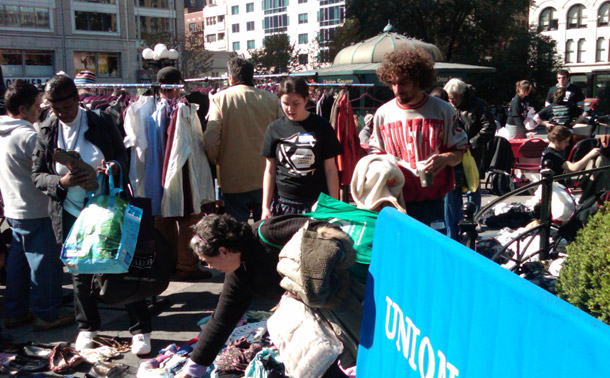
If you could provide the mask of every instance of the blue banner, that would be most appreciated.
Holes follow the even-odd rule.
[[[391,377],[448,378],[461,377],[507,378],[526,377],[609,377],[610,327],[562,300],[456,242],[391,208],[385,208],[379,216],[375,230],[372,259],[367,280],[364,310],[356,370],[358,378]]]

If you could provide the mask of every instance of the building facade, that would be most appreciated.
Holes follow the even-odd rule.
[[[281,33],[285,33],[289,36],[290,40],[299,50],[299,59],[301,63],[307,66],[321,54],[324,60],[330,60],[324,53],[328,50],[326,46],[333,36],[336,30],[345,21],[345,0],[264,0],[260,1],[240,0],[209,0],[203,10],[205,22],[204,31],[206,42],[206,49],[232,51],[249,57],[249,51],[263,47],[263,41],[266,36]]]
[[[563,59],[565,65],[572,75],[572,81],[582,86],[587,91],[587,96],[594,97],[599,90],[610,81],[610,0],[548,0],[536,2],[530,10],[530,23],[538,26],[544,34],[556,41],[559,54]]]
[[[139,80],[138,74],[142,66],[141,50],[143,37],[165,31],[174,35],[184,33],[184,2],[180,0],[30,0],[26,3],[18,0],[0,0],[0,60],[5,82],[9,83],[19,77],[37,84],[43,83],[57,72],[62,70],[72,77],[81,70],[86,69],[95,72],[99,83],[133,83]]]

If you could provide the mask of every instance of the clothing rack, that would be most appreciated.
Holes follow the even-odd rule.
[[[261,74],[252,76],[255,79],[261,79],[274,78],[290,76],[311,76],[310,74],[296,73],[290,74]],[[194,78],[190,78],[183,80],[186,82],[195,82],[216,81],[220,81],[227,80],[230,78],[227,76],[223,76],[219,77],[210,77]]]
[[[180,89],[184,88],[184,84],[169,84],[147,83],[116,83],[118,84],[110,83],[98,83],[94,84],[77,84],[76,87],[79,88],[149,88],[172,89]]]
[[[374,83],[308,83],[308,86],[323,87],[374,87]]]

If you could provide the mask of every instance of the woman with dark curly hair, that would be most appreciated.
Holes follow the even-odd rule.
[[[280,286],[281,278],[277,269],[280,250],[305,223],[309,222],[309,229],[319,233],[338,233],[350,240],[348,236],[335,227],[326,222],[295,214],[289,214],[258,221],[251,225],[239,222],[230,216],[212,214],[201,219],[193,228],[195,236],[191,240],[190,246],[198,257],[209,266],[225,273],[225,279],[217,306],[201,333],[187,364],[177,378],[193,377],[198,378],[204,375],[206,367],[212,363],[237,324],[245,313],[255,297],[263,297],[278,302],[285,290]],[[344,377],[331,368],[324,377]]]
[[[406,203],[407,214],[443,233],[445,229],[443,196],[454,187],[452,167],[460,163],[467,144],[467,134],[456,125],[456,116],[454,110],[449,103],[424,93],[435,83],[434,61],[431,56],[423,50],[398,49],[386,55],[377,70],[378,77],[391,87],[396,98],[381,106],[374,115],[373,130],[368,149],[373,153],[386,153],[399,157],[405,178],[403,193]],[[417,173],[433,174],[432,183],[425,182],[423,187]]]

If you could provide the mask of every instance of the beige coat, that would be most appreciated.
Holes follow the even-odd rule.
[[[239,84],[222,91],[212,97],[209,110],[207,127],[203,137],[205,150],[209,158],[220,167],[220,185],[224,193],[242,193],[262,188],[265,159],[261,154],[261,148],[266,129],[269,123],[283,116],[278,97],[270,92],[245,85]]]

